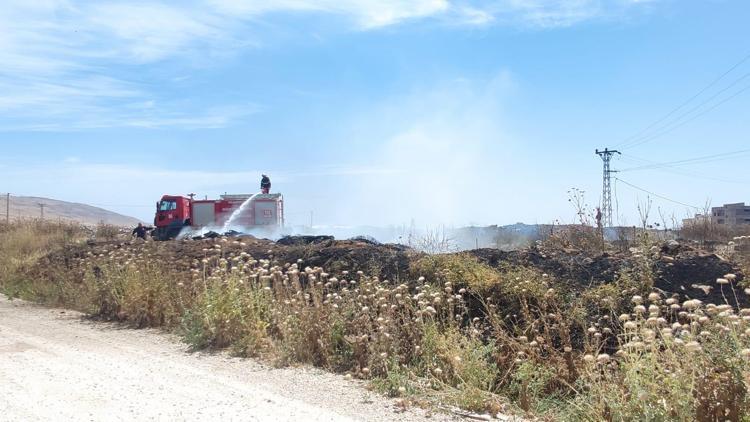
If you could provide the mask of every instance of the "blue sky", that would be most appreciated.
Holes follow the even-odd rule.
[[[714,161],[679,163],[671,167],[620,172],[623,181],[688,205],[750,201],[748,162],[750,106],[750,60],[740,61],[750,53],[750,3],[738,0],[505,0],[483,1],[439,0],[213,0],[133,2],[33,1],[5,0],[0,10],[0,191],[96,204],[149,221],[154,203],[162,193],[210,195],[256,191],[261,171],[271,174],[275,189],[285,194],[289,222],[305,223],[314,210],[316,223],[333,225],[398,224],[436,225],[539,223],[574,220],[566,192],[574,187],[585,190],[590,207],[600,202],[601,164],[593,149],[626,144],[616,169],[642,167],[646,160],[659,163],[738,152]],[[622,183],[617,183],[618,222],[636,224],[636,204],[648,195]],[[680,218],[695,210],[652,196],[655,209]],[[668,114],[739,62],[738,66],[672,115]]]

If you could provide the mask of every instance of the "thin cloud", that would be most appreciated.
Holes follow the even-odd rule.
[[[493,14],[481,9],[469,6],[465,6],[456,8],[456,15],[458,18],[455,22],[460,25],[483,26],[488,25],[495,21],[495,17]]]
[[[209,0],[209,4],[213,6],[221,13],[228,15],[250,17],[283,12],[333,14],[348,17],[362,29],[376,29],[410,20],[414,20],[442,14],[450,9],[450,3],[446,0],[351,0],[347,1],[327,0],[268,0],[264,1],[230,0]]]
[[[113,78],[97,76],[71,77],[58,83],[39,78],[0,78],[0,89],[6,94],[0,98],[0,112],[4,113],[0,121],[5,121],[0,130],[7,131],[58,131],[116,127],[162,128],[167,127],[179,127],[185,129],[223,128],[235,121],[259,112],[263,108],[254,103],[201,107],[183,102],[158,101],[138,85]]]
[[[443,0],[202,0],[136,2],[88,2],[69,0],[5,0],[0,11],[0,63],[0,89],[3,93],[0,103],[0,125],[5,130],[74,130],[105,127],[172,127],[192,129],[226,127],[263,108],[251,101],[239,104],[199,104],[183,92],[167,94],[154,90],[134,68],[156,68],[168,60],[187,67],[194,65],[209,66],[216,60],[262,44],[259,22],[290,14],[304,15],[317,19],[334,16],[333,23],[347,22],[352,30],[373,31],[395,25],[424,21],[463,26],[514,25],[536,28],[564,27],[596,19],[621,15],[658,0],[497,0],[491,1]],[[179,77],[152,81],[151,85],[180,83]]]
[[[224,31],[220,28],[218,20],[209,16],[203,16],[187,8],[180,8],[157,3],[131,4],[118,3],[110,4],[97,4],[86,12],[83,18],[90,31],[107,34],[111,44],[101,50],[109,49],[113,59],[118,56],[137,62],[153,62],[196,48],[200,48],[225,41]]]
[[[655,3],[661,0],[498,0],[486,2],[478,2],[470,5],[481,12],[493,17],[493,21],[497,24],[541,29],[562,28],[597,20],[616,19],[627,15],[644,7],[646,3]]]
[[[0,12],[0,25],[4,30],[0,37],[0,88],[4,95],[0,99],[0,128],[4,131],[52,131],[115,127],[143,127],[150,128],[177,127],[185,129],[222,128],[261,110],[260,105],[250,102],[227,104],[203,104],[184,98],[163,98],[143,83],[118,74],[122,65],[147,64],[217,45],[227,45],[224,29],[219,29],[218,20],[200,17],[200,10],[182,9],[164,4],[82,4],[60,0],[29,2],[9,0]]]
[[[476,26],[483,26],[493,22],[502,24],[542,28],[570,26],[584,21],[626,13],[631,8],[643,3],[652,3],[660,0],[485,0],[481,1],[443,0],[351,0],[347,1],[325,0],[207,0],[208,5],[212,6],[219,13],[240,18],[255,17],[276,13],[304,13],[331,14],[348,17],[361,30],[372,30],[411,21],[429,18],[449,24]]]

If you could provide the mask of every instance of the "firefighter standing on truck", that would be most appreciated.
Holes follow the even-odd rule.
[[[263,194],[267,194],[270,192],[271,184],[270,178],[266,175],[264,174],[262,175],[261,184],[261,191]]]

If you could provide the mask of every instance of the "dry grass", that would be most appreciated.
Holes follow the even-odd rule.
[[[241,243],[220,238],[185,270],[165,265],[157,254],[159,244],[135,242],[113,244],[97,255],[72,257],[68,267],[50,272],[47,280],[25,280],[19,260],[28,263],[46,250],[77,239],[62,228],[50,228],[50,239],[36,239],[43,228],[15,227],[2,231],[13,244],[3,242],[1,261],[7,270],[0,283],[6,292],[21,285],[39,301],[60,301],[98,316],[139,327],[156,326],[178,331],[193,348],[228,347],[239,355],[263,357],[279,365],[304,363],[369,380],[383,394],[438,406],[451,405],[478,411],[508,410],[508,399],[518,409],[551,420],[629,421],[642,420],[747,420],[750,371],[750,310],[678,300],[652,291],[648,262],[620,275],[616,282],[591,289],[579,296],[563,289],[565,283],[524,267],[495,270],[468,256],[427,256],[413,265],[409,281],[394,282],[371,277],[361,272],[332,274],[304,263],[257,259],[243,252]],[[39,286],[54,284],[54,289]]]
[[[412,265],[412,277],[417,278],[425,275],[431,282],[444,284],[449,283],[454,286],[466,287],[476,291],[486,290],[498,284],[501,280],[500,274],[492,268],[482,263],[475,257],[466,253],[461,254],[439,255],[426,255]]]
[[[82,241],[88,237],[88,230],[83,226],[74,223],[28,220],[9,224],[0,223],[0,273],[2,278],[0,286],[6,290],[12,290],[14,295],[32,299],[39,297],[40,293],[32,291],[28,280],[23,280],[21,274],[23,269],[36,263],[38,259],[50,252],[70,244]]]
[[[750,235],[750,227],[746,226],[728,226],[715,223],[708,219],[704,219],[689,223],[680,229],[680,235],[685,239],[698,241],[703,243],[712,242],[727,242],[738,236]]]
[[[96,240],[106,241],[123,240],[129,238],[131,233],[129,229],[114,225],[99,222],[96,226],[94,232],[94,236]]]

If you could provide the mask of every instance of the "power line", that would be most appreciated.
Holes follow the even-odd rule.
[[[672,167],[690,164],[699,164],[725,160],[735,158],[735,156],[750,153],[750,148],[742,150],[694,158],[662,163],[655,163],[653,162],[649,164],[637,167],[627,168],[619,170],[621,172],[649,169],[653,169],[663,167]]]
[[[683,121],[680,120],[700,109],[703,106],[709,103],[718,96],[734,86],[739,82],[750,75],[749,72],[733,82],[728,86],[717,93],[681,115],[671,122],[664,125],[659,128],[660,132],[653,133],[634,140],[621,148],[632,148],[644,144],[664,135],[693,121],[711,111],[749,89],[750,85],[744,88],[727,98],[726,98],[707,109],[700,112]]]
[[[717,97],[733,87],[750,75],[750,73],[746,73],[733,81],[727,86],[722,89],[689,110],[679,115],[671,122],[669,122],[657,129],[657,131],[666,129],[673,125],[710,102]],[[660,135],[650,134],[652,135],[644,134],[621,146],[624,148],[630,148],[647,142],[655,137]]]
[[[653,136],[655,137],[653,138],[661,136],[667,132],[668,132],[683,126],[688,123],[706,114],[743,93],[750,90],[750,84],[742,89],[734,93],[734,94],[715,104],[711,107],[694,116],[690,119],[667,131]]]
[[[691,205],[665,197],[665,196],[657,194],[632,184],[619,178],[615,177],[615,181],[616,180],[625,184],[633,188],[653,196],[670,202],[698,210],[702,210],[703,208]]]
[[[750,181],[729,179],[701,174],[696,173],[688,171],[683,169],[665,168],[656,168],[652,170],[660,172],[670,173],[670,174],[689,177],[697,179],[701,179],[720,182],[727,183],[737,184],[741,184],[745,185],[750,183]]]
[[[750,181],[730,179],[712,176],[687,170],[682,168],[664,167],[655,167],[647,169],[678,175],[701,179],[723,182],[724,183],[745,184],[749,184]],[[635,164],[642,165],[642,163],[657,164],[656,162],[640,158],[627,154],[623,154],[622,160]]]
[[[632,140],[640,137],[655,126],[661,123],[690,103],[715,85],[727,75],[733,71],[738,67],[750,59],[750,53],[732,66],[695,94],[665,115],[653,122],[645,128],[633,135],[625,139],[621,143],[616,145],[615,147],[622,147],[622,148]]]

